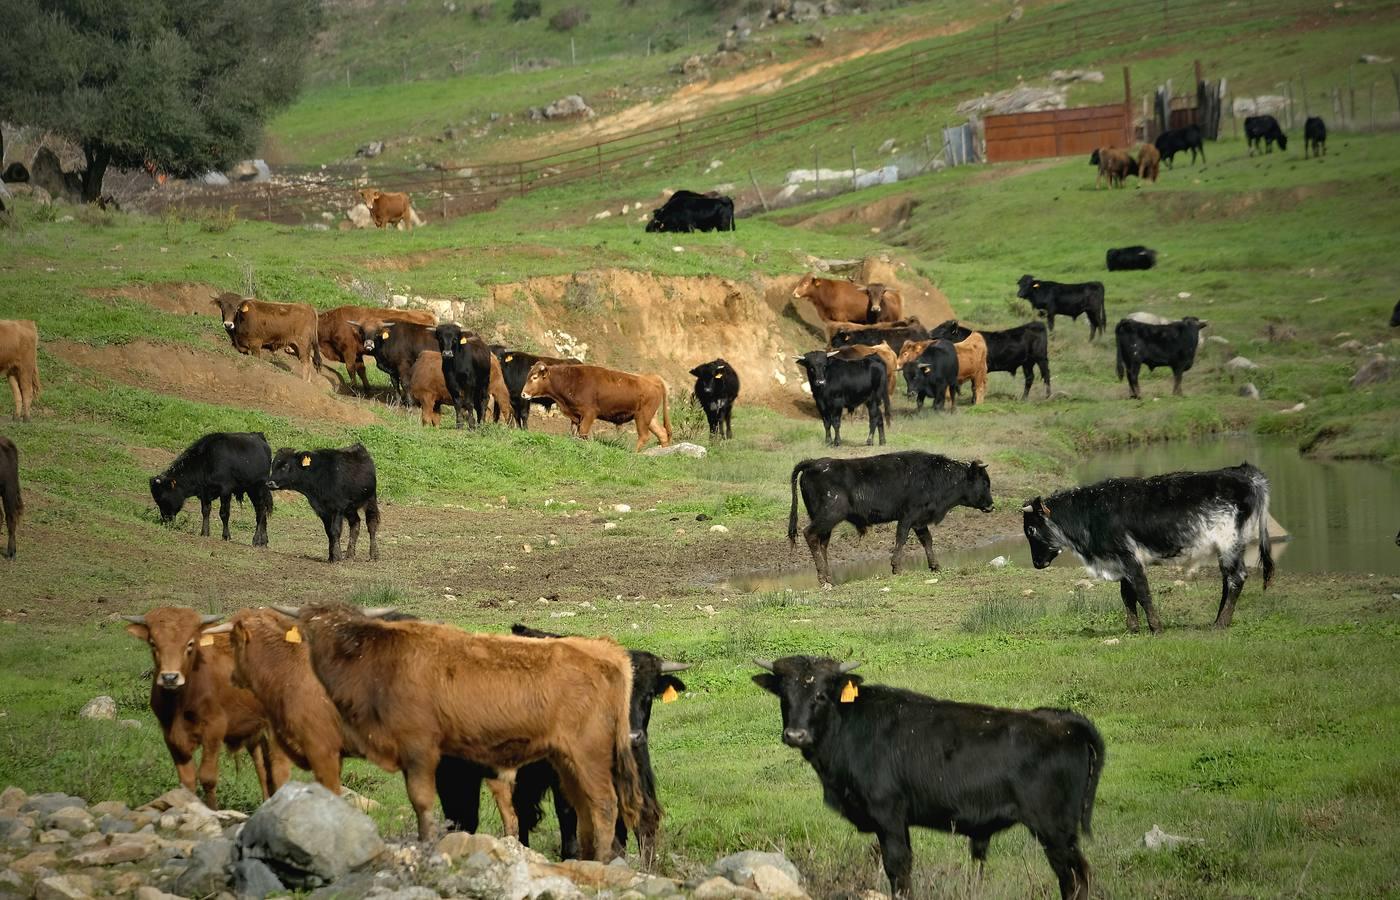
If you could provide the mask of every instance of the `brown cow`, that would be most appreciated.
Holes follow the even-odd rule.
[[[543,640],[505,635],[468,633],[451,626],[415,621],[382,622],[343,605],[278,609],[295,617],[309,644],[313,669],[341,716],[344,726],[372,762],[389,771],[403,770],[408,796],[417,814],[419,840],[431,837],[436,765],[444,753],[494,768],[502,781],[510,782],[516,769],[537,759],[548,759],[560,776],[566,798],[579,814],[580,851],[585,858],[611,860],[618,809],[630,829],[636,830],[644,800],[637,766],[631,750],[629,715],[632,669],[629,653],[612,641],[575,638]]]
[[[1140,149],[1137,162],[1138,172],[1138,177],[1143,180],[1149,180],[1155,183],[1159,175],[1161,155],[1158,149],[1152,143],[1145,143]]]
[[[802,277],[792,292],[794,299],[810,299],[820,319],[826,322],[865,324],[889,322],[899,319],[902,314],[902,297],[898,292],[879,284],[874,294],[865,286],[848,281],[817,278],[808,273]]]
[[[406,228],[411,230],[413,226],[412,204],[409,195],[405,193],[386,193],[373,188],[367,188],[357,191],[369,209],[374,222],[377,228],[383,228],[386,224],[393,225],[403,222]]]
[[[898,290],[881,283],[871,283],[864,288],[869,300],[869,305],[867,317],[864,321],[868,323],[877,323],[899,321],[903,316],[903,302],[902,295]]]
[[[962,341],[954,344],[959,363],[958,384],[971,380],[973,388],[973,402],[978,405],[984,402],[987,378],[987,345],[981,333],[974,332]]]
[[[591,365],[563,365],[538,362],[530,371],[520,395],[530,400],[546,397],[553,400],[577,428],[579,437],[587,440],[594,421],[600,419],[619,425],[635,420],[638,437],[636,451],[640,452],[647,442],[649,433],[655,435],[662,446],[670,445],[671,437],[666,384],[657,376],[648,374],[638,375]],[[659,408],[664,431],[658,428],[654,419]]]
[[[409,395],[421,408],[420,420],[422,425],[436,427],[440,426],[441,416],[439,410],[440,405],[453,405],[453,400],[447,388],[442,366],[442,359],[440,351],[424,351],[416,360],[410,374],[408,391]],[[503,414],[511,417],[510,397],[503,378],[499,361],[494,354],[490,354],[490,381],[488,391],[494,406],[493,421],[499,422]]]
[[[1095,187],[1097,191],[1106,176],[1111,187],[1121,187],[1127,176],[1137,174],[1137,165],[1128,150],[1111,147],[1102,147],[1093,152],[1090,163],[1098,165]]]
[[[30,320],[0,320],[0,373],[7,377],[12,390],[14,401],[14,419],[28,421],[31,416],[32,403],[39,396],[41,388],[37,360],[38,333],[34,322]]]
[[[387,322],[407,322],[432,327],[437,324],[434,314],[425,310],[392,309],[351,306],[341,306],[318,315],[318,345],[323,361],[345,363],[351,387],[357,374],[365,390],[370,389],[363,360],[363,341],[351,323],[359,323],[371,332]]]
[[[207,806],[218,809],[216,792],[221,744],[231,752],[246,748],[252,756],[264,799],[277,789],[289,776],[290,762],[271,734],[265,710],[250,691],[232,685],[233,655],[227,636],[202,634],[200,630],[223,616],[203,616],[188,607],[155,608],[143,616],[126,616],[128,634],[149,644],[154,662],[150,702],[183,787],[193,792],[196,782],[195,749],[203,748],[197,774]]]
[[[856,359],[872,355],[878,356],[886,366],[888,387],[887,392],[892,399],[896,388],[896,375],[899,364],[896,356],[888,343],[882,342],[876,345],[852,345],[828,352],[828,356],[832,356],[847,359]]]
[[[301,364],[303,380],[310,381],[322,364],[318,335],[318,322],[314,309],[307,304],[264,302],[242,297],[236,293],[224,292],[210,302],[220,309],[224,326],[235,348],[241,353],[260,357],[263,350],[274,351],[285,350],[298,358]]]
[[[0,556],[13,559],[16,554],[16,534],[20,518],[24,510],[18,471],[18,451],[13,442],[0,435],[0,508],[7,527],[8,537],[6,550]]]

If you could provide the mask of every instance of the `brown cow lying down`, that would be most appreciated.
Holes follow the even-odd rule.
[[[14,396],[14,419],[28,421],[31,416],[32,403],[39,395],[41,388],[37,360],[38,333],[35,323],[30,320],[0,320],[0,374],[7,378]]]
[[[648,374],[638,375],[591,365],[560,365],[541,362],[532,367],[520,395],[527,399],[550,398],[577,427],[579,436],[586,440],[595,420],[600,419],[618,425],[635,420],[638,435],[636,451],[640,452],[648,441],[648,433],[655,435],[662,446],[670,445],[671,437],[666,384],[657,376]],[[659,408],[664,429],[658,428],[654,418]]]
[[[825,322],[869,324],[898,320],[902,314],[902,297],[898,292],[883,285],[864,286],[845,280],[817,278],[807,273],[793,289],[793,298],[811,301],[819,317]]]
[[[322,362],[318,334],[318,320],[314,310],[309,304],[277,303],[258,301],[225,291],[211,302],[220,310],[224,326],[235,348],[241,353],[260,357],[262,352],[284,350],[297,357],[301,365],[303,380],[310,381]]]
[[[435,316],[430,312],[422,310],[404,310],[350,306],[341,306],[318,315],[318,335],[319,351],[324,361],[345,363],[352,389],[357,374],[365,390],[370,389],[363,359],[363,342],[351,323],[358,323],[371,332],[388,322],[406,322],[432,327],[437,324]]]
[[[223,616],[203,616],[188,607],[155,608],[143,616],[122,616],[128,621],[127,632],[149,645],[154,660],[150,705],[160,725],[181,785],[192,792],[196,787],[195,749],[202,749],[197,779],[204,792],[204,802],[211,808],[218,809],[216,793],[221,745],[231,752],[246,748],[252,757],[264,800],[285,782],[290,772],[290,762],[273,736],[264,709],[251,692],[232,683],[233,655],[227,635],[204,635],[201,630]]]
[[[383,228],[386,224],[395,225],[402,221],[410,231],[413,226],[412,206],[410,196],[405,193],[386,193],[373,188],[364,188],[358,192],[369,209],[376,227]]]
[[[495,634],[470,634],[452,626],[415,621],[386,622],[342,605],[277,609],[298,619],[299,632],[309,643],[313,669],[338,711],[349,736],[363,749],[368,760],[388,771],[403,770],[408,796],[417,814],[419,840],[431,838],[436,768],[442,755],[458,756],[495,769],[501,784],[512,782],[516,768],[544,758],[560,773],[565,796],[578,813],[581,856],[610,861],[619,809],[629,829],[636,831],[644,799],[631,745],[629,715],[632,669],[629,653],[612,641],[577,638],[544,640]],[[509,789],[500,794],[492,787],[504,819],[511,821]]]
[[[453,405],[453,399],[447,388],[442,366],[442,357],[440,351],[424,351],[415,362],[409,378],[409,396],[421,409],[420,423],[425,426],[439,427],[441,420],[440,405]],[[509,394],[502,374],[499,360],[491,353],[490,358],[491,371],[488,392],[494,407],[493,421],[499,422],[503,414],[511,418],[511,406]]]
[[[882,342],[876,345],[852,345],[828,352],[828,357],[837,357],[845,359],[856,359],[872,355],[878,356],[886,367],[888,387],[887,392],[892,399],[896,388],[896,376],[899,364],[895,355],[888,343]]]

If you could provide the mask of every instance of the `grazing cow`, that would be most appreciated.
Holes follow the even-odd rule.
[[[1106,255],[1106,263],[1109,271],[1149,270],[1155,266],[1157,252],[1141,245],[1135,245],[1130,247],[1118,248],[1110,248]]]
[[[13,417],[17,420],[30,421],[33,401],[40,395],[41,387],[37,359],[38,333],[34,322],[30,320],[0,320],[0,374],[7,378],[12,391],[14,404]]]
[[[1049,331],[1053,333],[1055,316],[1060,315],[1067,316],[1076,321],[1081,314],[1086,315],[1090,325],[1090,340],[1106,331],[1106,321],[1104,287],[1101,282],[1065,283],[1037,279],[1031,275],[1022,275],[1018,283],[1018,297],[1027,300],[1039,313],[1047,318]]]
[[[279,449],[273,459],[268,485],[272,490],[292,490],[303,494],[323,524],[328,540],[328,562],[335,562],[355,557],[360,525],[360,515],[362,511],[370,539],[369,560],[378,560],[377,535],[380,518],[378,506],[375,465],[371,455],[362,444],[357,443],[347,448],[307,450]],[[349,523],[348,543],[342,555],[339,542],[346,519]]]
[[[492,345],[491,350],[498,360],[510,402],[510,409],[517,427],[527,429],[531,405],[538,404],[549,410],[555,403],[549,397],[523,398],[521,393],[530,371],[538,361],[551,365],[558,364],[581,364],[581,360],[574,358],[558,358],[538,355],[518,350],[512,350],[500,345]]]
[[[410,230],[414,227],[411,197],[405,193],[386,193],[373,188],[367,188],[357,191],[370,212],[376,228],[382,228],[386,225],[396,225],[401,222]]]
[[[896,387],[896,375],[899,367],[898,358],[887,343],[882,342],[875,345],[849,345],[836,350],[828,351],[828,356],[851,360],[871,356],[877,357],[885,364],[887,380],[887,394],[892,400]],[[885,414],[888,418],[893,419],[892,410],[887,408]],[[907,348],[911,342],[905,342]]]
[[[1130,319],[1120,320],[1115,329],[1115,339],[1117,347],[1116,367],[1117,377],[1121,381],[1126,373],[1132,399],[1140,399],[1139,374],[1141,367],[1146,365],[1150,371],[1158,367],[1170,367],[1174,376],[1173,395],[1181,395],[1182,375],[1192,368],[1200,340],[1200,330],[1209,326],[1209,322],[1188,315],[1179,321],[1166,324],[1150,324]]]
[[[233,753],[246,748],[252,757],[264,800],[289,777],[290,762],[271,733],[265,711],[250,691],[232,685],[233,657],[227,636],[201,635],[202,628],[223,618],[218,615],[203,616],[188,607],[155,608],[142,616],[122,616],[128,621],[127,632],[150,646],[154,664],[150,706],[160,725],[181,785],[190,792],[196,790],[196,775],[208,807],[218,809],[217,786],[221,745]],[[196,749],[203,749],[197,772],[193,757]]]
[[[530,371],[520,395],[527,400],[550,397],[577,428],[579,437],[587,440],[595,420],[600,419],[619,425],[634,420],[638,435],[635,451],[640,452],[649,440],[649,435],[655,435],[661,446],[669,446],[672,435],[669,416],[666,384],[657,376],[649,374],[634,374],[592,365],[556,364],[537,362]],[[657,427],[656,416],[659,409],[661,416],[661,427]]]
[[[893,898],[908,898],[912,893],[910,825],[967,836],[980,873],[994,834],[1023,823],[1039,841],[1056,876],[1062,900],[1089,900],[1091,871],[1079,848],[1079,834],[1089,835],[1096,791],[1105,760],[1105,744],[1093,724],[1080,714],[1062,709],[1015,710],[949,701],[882,685],[867,684],[851,671],[861,664],[820,657],[795,656],[753,662],[766,671],[753,677],[754,682],[780,699],[784,744],[799,749],[821,779],[825,802],[862,832],[876,834]]]
[[[740,379],[738,373],[721,357],[709,362],[703,363],[691,369],[689,374],[695,377],[694,396],[706,415],[711,436],[732,438],[732,410],[740,389]]]
[[[1202,163],[1206,162],[1204,151],[1202,132],[1197,125],[1189,125],[1182,128],[1165,131],[1156,138],[1154,145],[1161,157],[1171,169],[1175,153],[1183,153],[1189,150],[1191,154],[1191,164],[1195,164],[1198,152]]]
[[[436,326],[437,320],[431,312],[420,310],[402,310],[349,306],[341,306],[318,315],[318,342],[323,361],[345,363],[349,381],[353,389],[355,376],[359,376],[363,388],[368,392],[369,384],[363,358],[364,334],[351,323],[357,323],[370,334],[387,322],[404,322],[431,327]]]
[[[376,328],[368,328],[361,323],[351,323],[361,338],[363,351],[374,358],[378,367],[389,376],[393,389],[402,403],[408,404],[407,381],[418,356],[427,351],[440,349],[436,332],[433,327],[409,323],[382,323]]]
[[[788,538],[794,545],[797,533],[797,498],[799,483],[810,522],[803,532],[822,584],[832,584],[827,550],[833,529],[843,521],[851,522],[863,536],[872,524],[897,523],[891,566],[893,574],[900,574],[903,549],[911,529],[922,543],[930,571],[940,568],[934,553],[930,525],[938,525],[953,507],[963,505],[989,513],[993,507],[989,475],[981,461],[965,463],[940,455],[917,451],[906,451],[852,459],[819,458],[800,461],[792,470]]]
[[[1145,144],[1140,147],[1137,163],[1137,176],[1143,180],[1149,180],[1155,183],[1159,174],[1161,159],[1161,154],[1153,144]]]
[[[1138,165],[1128,150],[1111,147],[1102,147],[1092,152],[1089,164],[1097,166],[1096,190],[1100,187],[1103,180],[1107,178],[1110,187],[1122,187],[1126,178],[1131,175],[1138,175]]]
[[[902,365],[908,393],[916,399],[916,411],[921,412],[925,398],[934,398],[934,410],[943,410],[945,399],[950,403],[950,412],[956,411],[958,387],[959,359],[955,345],[951,340],[931,339],[909,360],[910,353],[901,354],[901,359],[909,359]]]
[[[210,302],[220,310],[224,327],[235,349],[242,354],[260,357],[264,350],[274,352],[284,350],[296,357],[300,363],[302,379],[310,381],[315,370],[319,370],[322,364],[316,312],[309,304],[264,302],[242,297],[236,293],[224,292]]]
[[[1287,143],[1287,136],[1282,130],[1277,120],[1271,115],[1248,116],[1245,121],[1245,133],[1249,148],[1249,155],[1254,155],[1256,149],[1263,149],[1265,153],[1271,153],[1273,144],[1277,142],[1281,151],[1286,151]]]
[[[868,415],[869,430],[866,445],[871,446],[878,429],[880,445],[885,445],[885,416],[881,413],[888,411],[890,403],[885,365],[878,356],[847,359],[818,350],[795,358],[796,363],[805,370],[813,398],[824,425],[825,442],[833,446],[841,446],[840,432],[842,415],[864,404]]]
[[[1313,116],[1306,119],[1304,130],[1305,148],[1305,159],[1309,158],[1309,152],[1313,156],[1320,156],[1326,154],[1327,129],[1324,120],[1320,117]]]
[[[1041,322],[1030,322],[1021,326],[999,331],[979,330],[987,345],[987,372],[1006,372],[1014,375],[1019,368],[1023,370],[1024,380],[1023,401],[1027,398],[1034,380],[1033,368],[1038,365],[1047,397],[1051,391],[1048,361],[1048,337],[1045,324]],[[941,324],[932,330],[932,336],[955,342],[963,340],[974,332],[953,320]]]
[[[563,793],[579,814],[579,842],[582,856],[607,861],[613,857],[615,825],[619,810],[629,829],[637,829],[644,801],[631,745],[628,708],[632,685],[632,664],[625,650],[611,641],[573,638],[544,641],[505,635],[467,633],[451,626],[415,621],[382,622],[341,605],[278,610],[295,616],[309,643],[313,669],[341,716],[348,734],[363,748],[367,760],[389,771],[403,770],[408,797],[417,815],[419,841],[431,838],[435,774],[441,755],[453,755],[492,768],[498,775],[492,790],[504,819],[513,824],[509,785],[519,767],[545,758],[562,776]]]
[[[491,364],[493,356],[487,345],[477,335],[451,322],[437,326],[436,339],[441,355],[441,367],[447,389],[452,398],[456,414],[456,428],[462,429],[465,411],[473,429],[484,422],[490,387]]]
[[[662,232],[735,231],[733,198],[725,196],[699,194],[686,190],[678,190],[659,208],[653,210],[652,217],[644,229],[649,233]]]
[[[18,451],[14,443],[0,435],[0,512],[5,520],[8,536],[6,550],[1,554],[4,558],[13,559],[16,555],[16,535],[20,519],[24,511],[24,507],[19,478]]]
[[[915,318],[898,323],[891,323],[874,326],[845,326],[835,331],[830,340],[830,346],[835,349],[850,346],[861,345],[872,346],[882,343],[887,344],[894,353],[898,354],[906,341],[928,340],[929,332]]]
[[[181,453],[163,473],[150,478],[150,490],[164,523],[171,523],[189,497],[197,497],[201,503],[202,521],[200,537],[210,537],[210,518],[213,501],[219,499],[223,541],[231,540],[229,525],[232,499],[236,497],[242,503],[245,495],[252,501],[256,521],[252,546],[268,545],[267,520],[273,509],[273,498],[267,484],[271,463],[271,450],[264,433],[234,433],[214,432],[200,437]]]
[[[1246,462],[1238,466],[1203,472],[1180,472],[1144,478],[1132,477],[1110,479],[1030,501],[1023,508],[1024,528],[1036,569],[1047,568],[1062,550],[1072,550],[1091,574],[1108,581],[1119,581],[1129,631],[1139,631],[1138,604],[1146,611],[1151,632],[1160,634],[1162,627],[1152,600],[1144,565],[1169,560],[1195,560],[1216,554],[1222,578],[1222,594],[1215,627],[1228,628],[1247,574],[1244,551],[1251,539],[1257,537],[1265,589],[1271,583],[1273,564],[1268,528],[1269,484],[1263,472]]]

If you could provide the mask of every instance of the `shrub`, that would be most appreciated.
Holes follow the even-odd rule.
[[[514,0],[509,17],[511,21],[523,21],[540,16],[542,11],[540,0]]]
[[[481,22],[488,21],[494,15],[494,4],[489,2],[476,4],[471,8],[470,13],[474,21]]]
[[[589,20],[591,14],[581,7],[576,6],[563,9],[549,18],[549,28],[554,31],[563,32],[571,31]]]

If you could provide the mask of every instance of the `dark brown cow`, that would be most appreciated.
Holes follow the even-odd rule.
[[[232,685],[233,655],[227,636],[202,634],[202,629],[223,617],[201,615],[192,609],[181,607],[155,608],[143,616],[126,616],[128,634],[149,644],[154,662],[150,702],[183,787],[194,792],[196,785],[195,749],[203,749],[197,772],[206,805],[217,810],[217,786],[221,745],[231,752],[248,749],[265,799],[287,780],[290,762],[271,734],[265,710],[250,691]]]
[[[402,222],[409,231],[413,228],[413,215],[411,199],[407,193],[386,193],[373,188],[365,188],[358,192],[371,213],[372,218],[377,228],[383,228],[386,224],[395,225]]]
[[[224,292],[210,302],[220,309],[224,326],[239,353],[261,356],[262,351],[286,350],[300,360],[303,380],[311,381],[315,369],[320,369],[322,359],[319,346],[318,323],[314,309],[308,304],[275,303],[252,300],[231,292]]]
[[[431,312],[420,310],[404,310],[350,306],[341,306],[318,315],[318,343],[323,362],[344,362],[352,389],[357,374],[365,390],[370,389],[363,360],[363,339],[351,323],[359,323],[372,332],[386,322],[406,322],[432,327],[436,325],[436,318]]]
[[[817,278],[807,273],[793,289],[793,298],[811,301],[819,317],[826,322],[865,324],[896,321],[902,316],[902,298],[897,291],[878,285],[878,293],[872,294],[866,286],[843,280]]]
[[[1090,162],[1098,167],[1095,186],[1097,190],[1106,177],[1110,187],[1122,187],[1127,176],[1138,174],[1136,162],[1128,150],[1112,147],[1101,147],[1092,153]]]
[[[13,559],[16,554],[16,533],[24,508],[19,479],[18,462],[18,451],[13,442],[0,435],[0,510],[3,514],[8,534],[7,547],[2,556]]]
[[[538,759],[548,759],[560,776],[566,797],[579,814],[580,847],[583,857],[611,860],[618,809],[630,829],[637,829],[644,799],[631,744],[629,719],[632,667],[628,652],[612,641],[576,638],[545,641],[504,635],[466,633],[454,627],[415,621],[388,622],[367,617],[350,607],[339,605],[278,610],[297,617],[300,631],[309,642],[313,670],[339,712],[349,735],[362,747],[368,760],[389,771],[403,770],[409,799],[417,814],[419,840],[431,838],[436,765],[445,753],[494,768],[503,783],[513,780],[515,770]],[[510,815],[508,792],[495,795],[503,816]]]
[[[14,400],[14,419],[28,421],[31,415],[32,402],[39,396],[41,388],[37,360],[38,333],[34,322],[30,320],[0,320],[0,376],[6,377],[11,387]]]
[[[1155,183],[1159,175],[1161,159],[1161,152],[1152,144],[1144,144],[1140,149],[1137,162],[1138,170],[1138,177],[1143,180],[1149,180]]]
[[[600,419],[618,425],[635,420],[638,435],[636,451],[640,452],[649,440],[649,433],[655,435],[662,446],[669,445],[671,438],[666,385],[658,376],[647,374],[638,375],[591,365],[555,365],[539,362],[531,370],[520,395],[527,399],[548,397],[558,404],[562,412],[577,426],[579,437],[587,439],[595,419]],[[654,418],[660,409],[663,429],[658,428]]]

